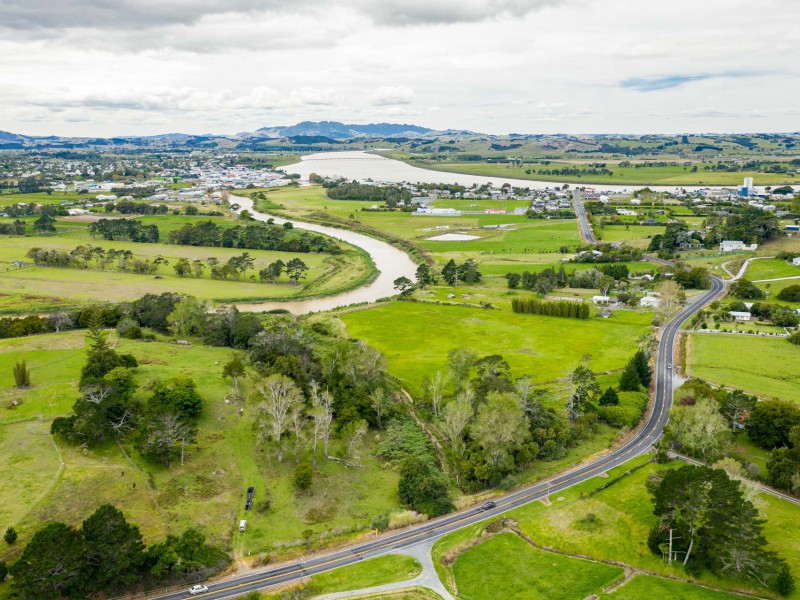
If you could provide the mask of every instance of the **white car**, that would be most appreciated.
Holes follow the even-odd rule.
[[[671,363],[667,365],[667,369],[672,369],[672,365]]]
[[[208,591],[208,587],[204,585],[195,585],[188,590],[191,595],[195,595],[207,592]]]

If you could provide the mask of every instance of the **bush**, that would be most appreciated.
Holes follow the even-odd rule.
[[[10,545],[14,544],[18,537],[16,530],[12,527],[8,527],[4,535],[4,539],[7,544]]]
[[[142,339],[142,329],[139,324],[135,319],[127,318],[123,318],[117,325],[117,331],[120,337],[128,339],[137,340]]]
[[[619,405],[598,406],[598,414],[601,419],[610,425],[617,427],[621,427],[625,426],[633,428],[638,424],[642,417],[648,401],[648,397],[646,393],[642,392],[619,392]]]
[[[800,302],[800,285],[794,284],[796,285],[791,285],[781,290],[777,295],[777,299],[784,301],[796,302]]]
[[[292,481],[294,488],[299,492],[307,492],[310,490],[313,480],[313,468],[308,463],[300,463],[295,468]]]

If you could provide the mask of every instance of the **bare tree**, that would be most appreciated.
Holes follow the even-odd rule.
[[[471,395],[462,393],[453,401],[445,405],[443,412],[443,423],[441,427],[454,450],[463,453],[463,434],[474,414]]]
[[[657,286],[657,290],[661,298],[661,309],[665,312],[669,312],[678,305],[679,299],[679,286],[674,280],[664,280]]]
[[[311,383],[311,398],[313,407],[310,414],[314,423],[314,455],[316,452],[317,439],[322,439],[325,459],[329,458],[329,454],[328,450],[332,424],[333,414],[333,396],[326,390],[321,391],[318,384],[313,380]]]
[[[51,314],[49,318],[57,333],[61,331],[61,328],[72,324],[72,320],[68,314],[63,312]]]
[[[444,388],[447,382],[448,376],[440,371],[437,371],[433,377],[428,380],[428,391],[430,395],[432,412],[434,416],[439,417],[440,409],[444,393]]]
[[[359,421],[350,423],[345,428],[343,432],[343,437],[346,446],[345,461],[345,466],[360,466],[361,452],[363,439],[368,429],[366,421],[361,420]]]
[[[280,375],[272,375],[257,382],[255,386],[257,394],[262,398],[257,407],[254,425],[261,439],[270,437],[278,444],[278,461],[282,462],[283,452],[282,437],[289,425],[291,412],[295,405],[302,402],[302,395],[299,389],[293,381],[287,377]]]
[[[379,428],[382,428],[382,421],[385,414],[392,404],[392,397],[382,388],[378,387],[373,390],[370,395],[370,402],[377,418],[377,424]]]
[[[290,418],[290,425],[295,439],[294,444],[294,451],[296,463],[299,464],[300,458],[300,451],[302,442],[305,435],[305,428],[307,421],[307,417],[304,405],[300,402],[294,404],[291,408],[289,416]]]

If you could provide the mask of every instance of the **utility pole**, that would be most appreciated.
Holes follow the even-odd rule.
[[[672,563],[672,552],[673,534],[673,530],[671,527],[669,530],[669,545],[668,560],[668,564],[671,565]]]

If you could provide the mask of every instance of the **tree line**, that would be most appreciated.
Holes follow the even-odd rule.
[[[590,306],[584,302],[577,302],[564,300],[550,301],[533,298],[512,298],[512,309],[514,313],[531,314],[578,319],[588,319],[590,315]]]
[[[294,232],[291,223],[287,223],[282,226],[271,223],[251,223],[245,226],[223,227],[209,220],[197,223],[188,223],[179,229],[169,232],[169,243],[180,245],[252,249],[307,253],[314,252],[336,254],[341,253],[341,247],[331,238],[305,231],[300,233]]]
[[[79,245],[70,251],[37,247],[30,248],[26,254],[36,265],[60,268],[95,269],[104,271],[111,270],[141,274],[156,275],[162,267],[166,267],[171,264],[170,260],[160,255],[153,258],[136,256],[132,250],[120,250],[89,245]],[[257,266],[254,257],[246,251],[221,262],[216,256],[205,259],[190,259],[183,257],[176,259],[172,263],[172,269],[178,277],[202,278],[208,268],[211,279],[227,280],[229,276],[237,280],[247,277],[248,271],[256,271]],[[295,285],[308,274],[309,267],[298,257],[285,262],[279,259],[268,264],[257,270],[258,280],[262,283],[279,283],[284,272]],[[254,273],[249,279],[255,281],[256,277]]]

